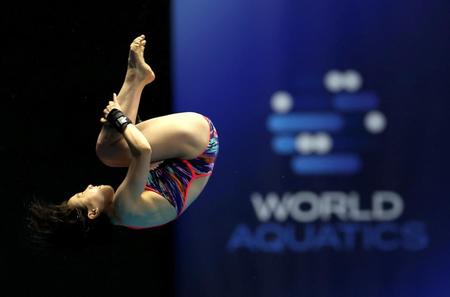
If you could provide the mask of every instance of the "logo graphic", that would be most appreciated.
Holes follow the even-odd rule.
[[[379,99],[375,92],[367,91],[361,91],[363,80],[361,74],[354,70],[343,71],[331,70],[324,75],[323,83],[328,95],[305,96],[281,90],[274,93],[270,101],[273,112],[267,119],[267,128],[273,134],[272,145],[273,151],[278,154],[291,156],[291,167],[294,173],[302,175],[351,174],[358,173],[362,168],[362,162],[360,154],[374,146],[374,137],[386,130],[387,121],[384,115],[379,109]],[[317,90],[317,94],[322,94],[324,90]]]
[[[275,185],[273,190],[262,191],[256,187],[248,196],[250,205],[254,213],[254,218],[237,224],[231,234],[226,247],[229,252],[244,250],[252,252],[279,253],[292,252],[301,253],[325,250],[342,251],[419,251],[426,248],[430,241],[425,221],[403,219],[406,202],[402,194],[395,190],[383,189],[372,189],[366,185],[364,193],[356,189],[322,188],[311,190],[303,185],[297,191],[298,186],[294,184],[286,184],[281,187]],[[380,109],[380,100],[375,92],[362,90],[363,78],[356,70],[341,72],[333,70],[325,74],[323,80],[324,89],[310,86],[291,92],[281,90],[274,93],[270,101],[273,112],[267,119],[267,128],[273,134],[272,149],[276,154],[290,157],[290,165],[294,174],[301,175],[327,176],[344,175],[352,177],[363,169],[362,155],[368,152],[376,152],[381,142],[379,136],[386,130],[387,121]]]

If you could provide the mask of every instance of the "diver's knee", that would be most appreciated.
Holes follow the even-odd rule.
[[[103,143],[101,142],[97,142],[96,145],[96,154],[100,161],[107,166],[112,167],[123,167],[123,163],[122,158],[123,160],[122,153],[118,151],[118,149],[108,144]]]

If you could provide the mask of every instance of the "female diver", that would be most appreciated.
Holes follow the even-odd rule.
[[[195,112],[182,112],[154,118],[136,123],[137,115],[141,94],[145,86],[155,79],[154,73],[144,59],[145,35],[140,35],[131,43],[128,59],[128,66],[124,82],[118,95],[113,94],[113,98],[103,111],[103,116],[100,120],[103,125],[97,140],[96,149],[97,156],[106,166],[128,168],[125,178],[115,190],[111,185],[88,186],[81,192],[77,193],[62,203],[46,205],[35,200],[30,206],[29,226],[35,239],[49,243],[74,242],[86,241],[97,236],[114,225],[124,226],[133,229],[149,228],[165,224],[172,221],[182,214],[204,189],[212,173],[219,147],[217,131],[209,118]]]

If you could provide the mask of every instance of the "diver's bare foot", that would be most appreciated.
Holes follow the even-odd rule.
[[[146,42],[144,34],[134,39],[130,46],[128,61],[128,67],[127,71],[126,76],[127,81],[130,81],[145,85],[151,83],[155,79],[155,75],[151,68],[145,61],[144,56],[144,51]]]

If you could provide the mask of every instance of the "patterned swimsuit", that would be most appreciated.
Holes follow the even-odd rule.
[[[173,159],[165,160],[156,169],[149,171],[147,182],[145,186],[145,190],[156,192],[169,201],[175,207],[178,217],[185,209],[189,190],[193,181],[199,178],[211,175],[219,149],[218,134],[213,124],[209,118],[205,117],[208,122],[210,127],[209,140],[208,146],[204,152],[194,159],[189,160],[181,159]]]

